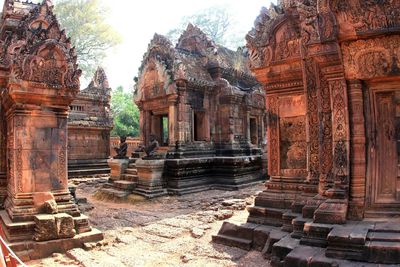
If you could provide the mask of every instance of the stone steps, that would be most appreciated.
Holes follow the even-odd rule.
[[[229,236],[221,234],[220,235],[216,235],[212,237],[213,242],[222,244],[234,247],[237,247],[248,251],[251,249],[252,245],[252,240],[248,240],[246,239]]]
[[[125,199],[130,193],[131,192],[124,190],[119,190],[112,187],[106,188],[108,187],[104,187],[100,189],[100,193],[108,195],[110,198]]]
[[[136,185],[136,183],[131,181],[121,180],[117,180],[113,182],[113,186],[116,188],[124,190],[131,191],[135,189]]]
[[[108,195],[113,198],[124,199],[129,195],[133,193],[137,186],[137,171],[135,163],[137,159],[135,158],[130,158],[128,167],[122,175],[121,175],[119,180],[114,180],[111,182],[104,185],[100,190],[101,193]]]
[[[137,194],[138,195],[142,196],[149,199],[164,196],[168,194],[168,193],[166,189],[158,189],[148,190],[141,188],[136,188],[133,193]]]
[[[125,174],[128,174],[137,175],[137,169],[135,168],[129,168],[131,167],[127,168],[125,171]]]
[[[127,173],[123,174],[121,178],[126,181],[137,182],[138,178],[139,177],[135,174],[125,174]]]
[[[199,186],[185,188],[173,189],[168,189],[168,191],[170,194],[179,195],[191,194],[194,193],[206,191],[211,189],[211,186],[207,185],[203,185]]]
[[[136,162],[135,164],[136,160],[135,159],[135,162],[131,163],[128,164],[128,168],[132,168],[136,169]]]
[[[88,169],[69,169],[68,172],[69,177],[83,176],[87,175],[104,174],[109,174],[111,170],[108,166],[107,168]]]
[[[110,174],[111,168],[108,166],[107,159],[94,159],[92,160],[72,160],[68,162],[68,175],[70,178],[75,177],[93,175]]]
[[[266,225],[252,222],[240,225],[225,221],[217,235],[212,237],[213,242],[248,250],[252,249],[261,250],[266,257],[271,259],[272,266],[303,266],[310,267],[325,266],[329,267],[344,266],[389,266],[400,266],[391,264],[400,264],[400,220],[390,219],[386,222],[360,221],[350,221],[342,225],[335,224],[315,223],[309,218],[303,218],[301,214],[284,210],[280,210],[271,208],[249,207],[250,212],[260,217],[259,221],[264,222],[261,217],[269,218],[280,212],[284,223],[283,227]],[[288,226],[291,220],[292,232]]]

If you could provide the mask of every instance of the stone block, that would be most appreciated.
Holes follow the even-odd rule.
[[[337,224],[342,224],[346,223],[346,219],[348,207],[348,204],[346,200],[345,200],[328,199],[328,200],[321,204],[318,208],[314,213],[314,222],[318,223]]]
[[[124,174],[126,169],[128,168],[129,161],[128,157],[127,159],[110,159],[107,161],[109,166],[111,170],[110,177],[111,180],[121,180],[122,175]]]
[[[260,251],[264,248],[265,244],[267,241],[270,233],[272,229],[271,227],[265,226],[261,225],[263,226],[258,226],[258,227],[254,229],[253,240],[253,248],[259,251]]]
[[[56,220],[54,216],[55,215],[40,214],[42,215],[38,215],[34,216],[35,227],[34,232],[33,239],[36,241],[44,241],[53,240],[58,238],[58,233],[56,224]]]
[[[69,238],[74,237],[76,233],[74,225],[74,221],[73,217],[65,213],[60,213],[55,215],[54,214],[57,231],[58,238]]]

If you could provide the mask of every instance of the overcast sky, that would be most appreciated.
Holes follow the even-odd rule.
[[[104,65],[110,84],[114,89],[121,84],[126,91],[132,90],[133,84],[133,79],[137,74],[143,55],[146,51],[148,44],[155,33],[164,34],[179,24],[181,17],[191,15],[197,11],[216,5],[221,5],[229,9],[233,19],[237,22],[235,26],[238,32],[248,32],[253,26],[254,21],[259,14],[263,6],[269,7],[271,0],[164,0],[103,0],[106,5],[112,10],[109,18],[109,22],[121,35],[124,41],[120,45],[111,51]],[[86,82],[83,82],[81,86],[86,87]],[[3,5],[3,0],[0,0],[1,6]]]

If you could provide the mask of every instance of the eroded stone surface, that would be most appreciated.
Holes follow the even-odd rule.
[[[28,262],[29,266],[39,266],[43,264],[57,267],[61,266],[61,262],[69,262],[69,266],[83,265],[88,266],[153,266],[160,265],[179,266],[185,263],[191,266],[269,266],[269,264],[259,252],[250,252],[211,243],[211,235],[217,232],[222,222],[214,217],[219,212],[212,209],[217,207],[224,210],[225,206],[215,204],[216,202],[232,199],[245,199],[262,188],[258,186],[241,190],[237,192],[227,192],[215,190],[179,197],[163,197],[159,199],[128,204],[98,201],[91,196],[98,185],[87,186],[80,184],[77,188],[77,196],[88,198],[88,204],[81,205],[94,205],[94,209],[88,212],[92,223],[105,232],[105,241],[91,244],[82,249],[71,250],[56,261],[52,258],[48,258],[41,261]],[[236,211],[228,210],[234,214],[230,219],[243,222],[247,215],[247,211]],[[194,227],[205,233],[197,238],[193,238],[191,231]]]

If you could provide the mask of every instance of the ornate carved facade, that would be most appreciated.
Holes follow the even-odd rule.
[[[17,254],[25,250],[24,259],[41,257],[66,248],[76,246],[88,241],[102,239],[101,233],[90,228],[87,217],[81,215],[68,190],[67,163],[67,120],[69,107],[79,90],[79,78],[81,73],[76,63],[76,54],[64,31],[60,29],[56,18],[52,11],[51,1],[44,1],[40,4],[25,2],[5,0],[0,22],[0,78],[1,100],[1,171],[6,174],[6,181],[1,184],[7,187],[4,204],[4,210],[0,210],[0,222],[5,233],[5,237]],[[65,238],[63,246],[59,244],[61,238]],[[45,241],[47,242],[37,242],[32,240]],[[57,214],[43,214],[48,212]],[[61,233],[68,233],[68,237]]]
[[[68,120],[68,171],[69,177],[74,177],[88,175],[94,175],[107,174],[110,170],[108,166],[107,161],[110,155],[110,132],[113,126],[112,117],[110,111],[110,98],[111,89],[109,86],[107,76],[102,68],[98,68],[91,82],[86,89],[81,90],[70,106],[70,112]]]
[[[150,44],[140,69],[135,96],[135,100],[140,110],[141,137],[144,144],[148,144],[150,134],[155,134],[161,147],[160,151],[166,151],[166,168],[164,173],[166,186],[170,192],[183,193],[215,186],[236,188],[261,178],[262,158],[261,147],[265,141],[264,127],[265,117],[265,96],[256,80],[249,72],[242,50],[235,52],[217,45],[211,40],[197,27],[189,25],[180,38],[175,48],[165,37],[156,34]]]
[[[383,251],[392,251],[398,249],[389,239],[373,237],[385,227],[378,223],[373,227],[364,225],[361,241],[356,246],[351,236],[363,227],[348,221],[374,217],[398,216],[400,204],[400,180],[398,176],[398,164],[400,157],[398,142],[399,130],[398,117],[400,88],[399,51],[400,1],[282,0],[278,6],[272,6],[269,10],[263,9],[247,39],[251,69],[267,93],[267,110],[268,170],[271,177],[266,183],[266,189],[256,197],[255,206],[250,208],[248,222],[280,226],[294,237],[300,239],[300,244],[327,248],[324,256],[382,263],[400,263],[398,254],[379,254]],[[299,266],[292,260],[302,258],[300,247],[296,255],[279,254],[275,262],[291,262],[288,266]],[[385,226],[391,236],[399,235],[396,227],[390,224]],[[307,266],[332,266],[312,264]],[[343,224],[336,228],[331,224]],[[216,240],[223,236],[223,230]]]

